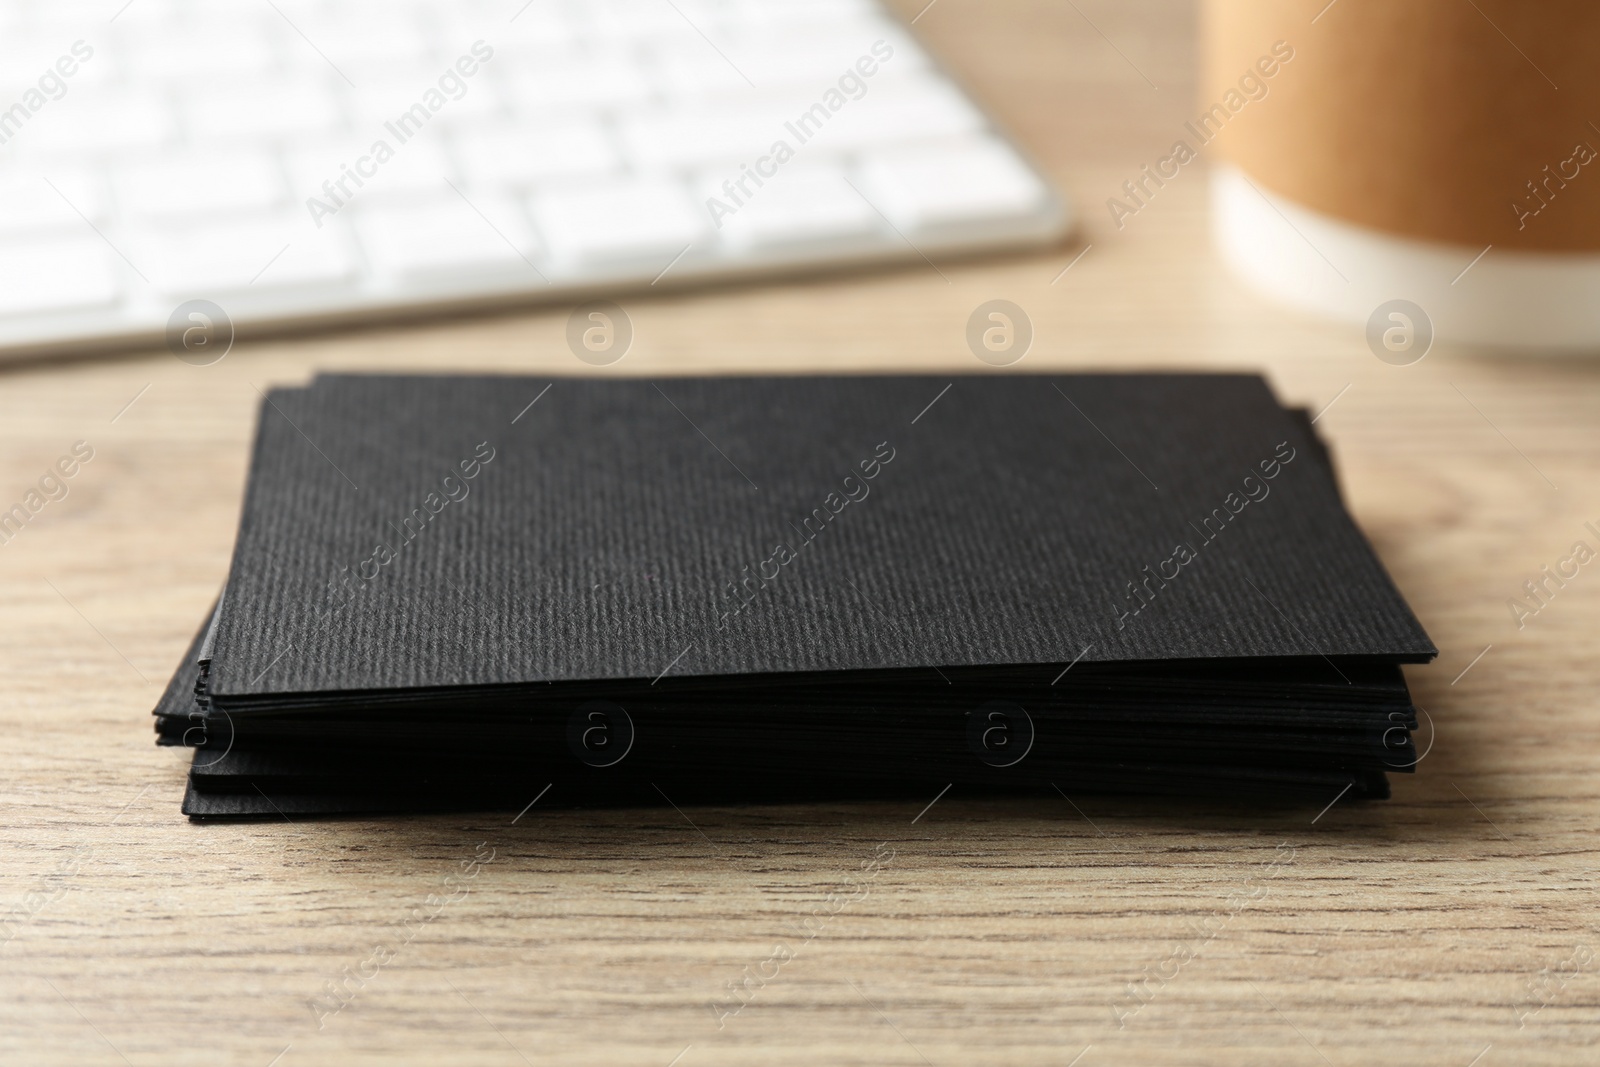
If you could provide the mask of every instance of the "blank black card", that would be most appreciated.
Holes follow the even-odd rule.
[[[1434,648],[1343,507],[1321,442],[1252,375],[1144,375],[613,380],[503,377],[321,376],[310,388],[273,390],[263,405],[234,560],[202,664],[187,665],[201,693],[194,716],[228,719],[231,760],[287,790],[323,791],[346,779],[377,790],[359,755],[382,749],[387,808],[429,767],[445,793],[486,773],[481,741],[498,739],[515,751],[562,749],[555,727],[594,698],[633,706],[641,758],[654,769],[759,763],[777,745],[808,751],[818,778],[866,749],[883,776],[944,773],[934,708],[971,722],[974,708],[1026,700],[1066,738],[1051,764],[1110,786],[1184,764],[1325,782],[1406,762],[1385,757],[1413,720],[1396,664],[1431,659]],[[807,723],[871,736],[874,714],[891,717],[902,742],[879,749],[808,740]],[[692,741],[695,716],[717,724],[717,742]],[[651,750],[646,721],[676,739]],[[1282,727],[1279,742],[1258,740],[1263,725]],[[1036,720],[1040,756],[1052,741]]]

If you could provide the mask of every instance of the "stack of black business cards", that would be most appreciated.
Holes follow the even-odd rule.
[[[1411,769],[1415,714],[1399,664],[1427,662],[1436,651],[1343,507],[1328,456],[1302,412],[1282,408],[1254,375],[1014,375],[607,380],[504,377],[322,376],[304,389],[274,389],[263,403],[236,548],[225,589],[156,710],[161,741],[195,748],[184,810],[195,817],[519,806],[544,789],[572,803],[731,801],[934,791],[951,782],[990,787],[1386,796],[1386,771]]]

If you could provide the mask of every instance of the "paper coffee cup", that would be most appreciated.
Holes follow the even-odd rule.
[[[1347,319],[1366,320],[1381,305],[1399,299],[1416,303],[1439,335],[1495,345],[1600,348],[1600,49],[1600,5],[1590,0],[1403,0],[1208,0],[1205,11],[1204,72],[1196,124],[1214,164],[1214,220],[1220,252],[1250,283],[1291,303]]]

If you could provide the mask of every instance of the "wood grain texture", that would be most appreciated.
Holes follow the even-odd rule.
[[[1506,601],[1600,520],[1600,365],[1439,347],[1403,369],[1376,361],[1356,328],[1305,319],[1241,291],[1208,252],[1203,164],[1188,168],[1119,231],[1103,201],[1170,144],[1191,108],[1193,12],[1188,4],[939,0],[916,28],[1038,157],[1083,210],[1088,253],[1052,284],[1083,243],[1042,254],[677,295],[623,297],[637,330],[633,351],[607,374],[664,375],[726,371],[983,370],[962,341],[967,314],[996,296],[1025,306],[1038,333],[1025,367],[1265,369],[1284,400],[1320,409],[1353,510],[1442,650],[1438,664],[1408,672],[1438,732],[1415,777],[1398,776],[1392,802],[1283,810],[1086,795],[984,800],[951,792],[918,817],[926,801],[757,809],[505,812],[480,816],[195,826],[178,815],[184,761],[153,746],[147,711],[225,574],[258,390],[326,368],[502,369],[574,375],[561,308],[240,346],[218,365],[195,369],[160,351],[0,374],[0,507],[8,507],[77,439],[96,456],[0,555],[6,755],[1,765],[0,1062],[11,1064],[431,1064],[808,1064],[1531,1064],[1594,1063],[1600,1056],[1600,917],[1597,913],[1600,565],[1586,567],[1519,631]],[[429,906],[480,845],[494,851],[464,897]],[[309,1003],[350,968],[353,1000],[320,1020]],[[746,973],[772,975],[728,1016]]]

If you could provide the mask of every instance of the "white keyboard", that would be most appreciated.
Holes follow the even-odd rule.
[[[556,299],[862,261],[930,258],[959,251],[1053,242],[1067,227],[1061,199],[892,17],[871,0],[12,0],[0,7],[0,357],[159,338],[180,303],[212,300],[240,331],[473,303]]]

